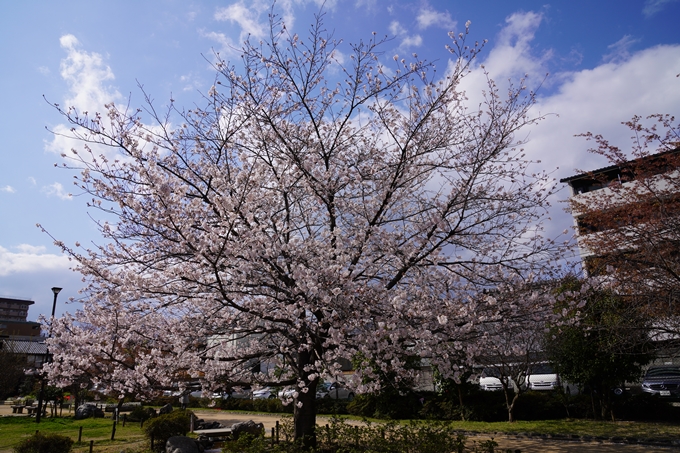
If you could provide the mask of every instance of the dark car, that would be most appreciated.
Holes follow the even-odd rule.
[[[648,369],[641,386],[643,392],[662,397],[680,397],[680,366],[653,366]]]

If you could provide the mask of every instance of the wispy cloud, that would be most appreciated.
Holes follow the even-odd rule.
[[[72,194],[65,191],[61,183],[56,182],[48,186],[43,186],[42,191],[48,196],[55,196],[63,200],[72,200]]]
[[[610,52],[603,56],[603,62],[620,62],[629,59],[631,55],[630,49],[634,43],[639,42],[639,39],[635,39],[630,35],[625,35],[619,40],[613,44],[609,45]]]
[[[419,34],[412,35],[408,35],[407,30],[403,27],[401,23],[397,21],[392,21],[389,26],[389,30],[391,34],[402,39],[399,46],[400,49],[406,49],[420,46],[422,43],[422,38]]]
[[[356,8],[364,8],[367,10],[375,10],[377,6],[377,0],[356,0],[355,5]]]
[[[16,191],[12,186],[8,185],[7,185],[3,187],[0,187],[0,191],[3,192],[11,193],[15,193]]]
[[[665,6],[671,3],[678,1],[679,0],[647,0],[645,3],[642,11],[644,16],[647,18],[651,17],[663,10]]]
[[[196,91],[201,88],[201,84],[200,77],[191,71],[190,73],[180,76],[180,80],[183,85],[182,91]]]

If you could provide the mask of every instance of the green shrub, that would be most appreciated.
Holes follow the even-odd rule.
[[[347,404],[346,409],[348,413],[359,416],[386,419],[409,419],[418,418],[425,402],[429,399],[434,398],[435,394],[430,392],[411,392],[401,395],[395,392],[385,392],[377,394],[367,394],[357,395],[355,399]]]
[[[143,428],[146,436],[154,441],[154,445],[158,448],[164,448],[166,440],[174,436],[184,436],[189,432],[190,424],[190,419],[192,412],[184,410],[175,410],[168,414],[161,415],[150,420]]]
[[[522,394],[517,401],[514,410],[515,419],[520,420],[553,420],[566,418],[568,414],[565,405],[565,399],[560,391],[555,390],[553,391],[529,391]]]
[[[317,413],[322,414],[332,414],[336,415],[347,414],[349,413],[347,407],[349,403],[345,400],[339,400],[328,398],[317,399]]]
[[[156,410],[150,407],[136,406],[132,410],[127,416],[127,420],[137,422],[145,421],[156,416]]]
[[[14,449],[14,453],[66,453],[70,452],[74,441],[69,437],[56,434],[45,434],[37,433],[19,443]]]

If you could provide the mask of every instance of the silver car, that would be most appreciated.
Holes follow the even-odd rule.
[[[342,384],[335,382],[331,383],[323,383],[318,386],[316,394],[316,398],[344,399],[351,401],[355,398],[355,393],[351,390],[346,387]]]
[[[653,366],[648,369],[641,386],[642,391],[654,395],[662,397],[680,397],[680,366],[676,365],[674,366]]]

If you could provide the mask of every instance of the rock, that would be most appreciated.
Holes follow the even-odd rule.
[[[165,405],[159,409],[158,414],[161,415],[168,414],[172,412],[173,410],[173,408],[171,404],[167,404]]]
[[[195,423],[195,429],[201,429],[199,430],[210,429],[215,429],[222,428],[225,426],[220,423],[216,421],[211,421],[197,420]]]
[[[202,445],[195,440],[189,437],[183,436],[175,436],[170,438],[166,441],[165,450],[166,453],[203,453],[204,450]]]
[[[104,417],[104,412],[98,407],[92,403],[86,403],[76,408],[75,419],[78,420],[94,417]]]
[[[232,431],[232,435],[233,439],[238,439],[241,434],[251,434],[255,436],[260,436],[264,434],[264,427],[263,423],[256,423],[251,420],[245,422],[235,423],[231,426]]]

